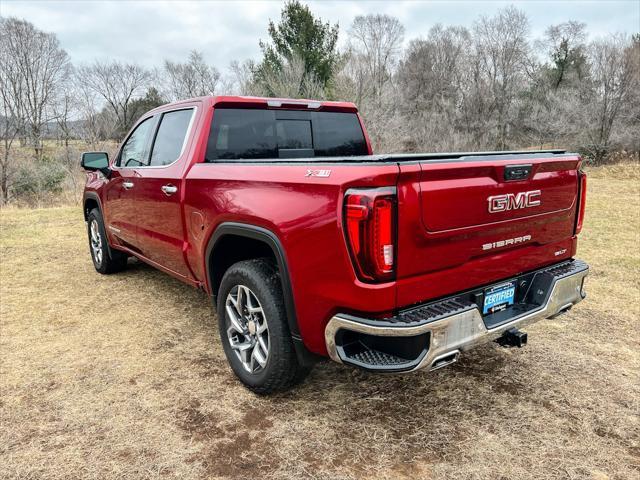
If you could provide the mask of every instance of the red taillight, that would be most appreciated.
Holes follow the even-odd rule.
[[[576,235],[580,233],[582,229],[584,220],[586,199],[587,181],[587,175],[583,172],[579,172],[579,189],[578,208],[575,232]]]
[[[345,229],[350,252],[359,277],[366,281],[388,281],[393,279],[395,274],[396,200],[395,187],[384,188],[361,190],[353,189],[348,191],[345,197]]]

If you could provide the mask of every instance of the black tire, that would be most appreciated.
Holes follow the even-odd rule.
[[[261,258],[239,262],[231,266],[224,274],[217,298],[218,323],[222,344],[229,363],[235,374],[246,387],[258,394],[267,394],[286,390],[303,380],[310,369],[301,367],[297,359],[287,321],[287,317],[279,274],[275,265],[267,259]],[[226,307],[229,292],[237,292],[240,286],[247,287],[257,300],[263,314],[257,313],[260,322],[266,322],[268,329],[268,352],[264,367],[257,365],[257,371],[251,372],[246,369],[237,350],[232,349],[228,331],[232,325]],[[241,340],[247,340],[250,336],[240,336]],[[254,332],[261,327],[254,323]],[[247,325],[250,320],[240,318]],[[248,326],[246,332],[251,332]]]
[[[103,219],[100,211],[96,208],[91,210],[87,218],[87,230],[91,257],[96,271],[102,274],[109,274],[118,272],[126,268],[128,256],[123,253],[109,248]],[[92,228],[96,228],[98,235],[92,238]]]

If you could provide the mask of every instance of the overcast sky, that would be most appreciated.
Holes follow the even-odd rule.
[[[267,39],[268,19],[279,19],[282,1],[186,1],[180,2],[158,1],[30,1],[0,0],[0,15],[24,18],[43,30],[55,33],[75,64],[97,59],[116,59],[139,62],[148,66],[160,65],[164,59],[182,60],[192,48],[203,52],[207,61],[223,72],[231,60],[260,59],[259,39]],[[490,15],[506,5],[513,4],[525,12],[530,19],[533,39],[540,36],[547,26],[570,20],[585,22],[592,37],[614,32],[634,33],[640,31],[640,0],[558,1],[527,0],[517,1],[306,1],[313,13],[326,21],[339,24],[342,43],[346,37],[345,33],[354,17],[359,14],[385,13],[398,17],[406,27],[406,40],[426,35],[430,27],[437,23],[471,26],[480,15]]]

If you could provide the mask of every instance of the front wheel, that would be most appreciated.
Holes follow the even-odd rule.
[[[88,235],[90,251],[95,270],[102,274],[108,274],[117,272],[122,270],[126,267],[127,261],[127,256],[123,253],[118,251],[110,250],[108,244],[103,219],[101,213],[98,209],[93,209],[89,214],[87,220]]]
[[[255,259],[236,263],[229,268],[223,277],[219,291],[217,308],[220,336],[227,359],[237,377],[250,389],[259,394],[267,394],[288,389],[296,383],[302,380],[308,371],[299,365],[288,326],[281,285],[277,268],[268,259]]]

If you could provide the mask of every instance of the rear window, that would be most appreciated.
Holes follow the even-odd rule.
[[[290,110],[228,109],[219,108],[215,110],[208,143],[206,161],[227,160],[284,158],[283,159],[364,155],[368,153],[364,136],[356,114],[352,113],[295,111]]]

